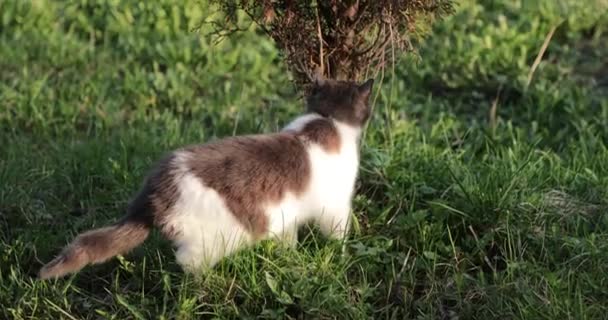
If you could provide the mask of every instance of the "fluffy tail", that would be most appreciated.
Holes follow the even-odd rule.
[[[44,279],[61,277],[67,274],[76,272],[89,264],[96,264],[101,263],[119,254],[125,253],[138,246],[148,237],[151,228],[151,224],[144,221],[139,217],[135,215],[129,215],[119,222],[111,226],[93,230],[81,234],[70,244],[54,259],[43,267],[39,273],[39,278]]]

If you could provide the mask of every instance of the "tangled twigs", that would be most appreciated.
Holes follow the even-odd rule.
[[[419,35],[424,26],[452,11],[452,0],[264,0],[234,0],[228,1],[214,0],[226,15],[234,17],[226,21],[234,21],[237,10],[244,11],[262,30],[274,40],[284,56],[297,84],[305,88],[310,81],[310,76],[318,67],[326,77],[337,79],[349,79],[358,80],[369,70],[376,71],[384,67],[386,61],[394,58],[393,50],[404,51],[413,49],[412,39]]]

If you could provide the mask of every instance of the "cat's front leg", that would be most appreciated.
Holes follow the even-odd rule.
[[[323,210],[322,213],[317,220],[322,234],[333,239],[342,241],[342,253],[344,254],[346,250],[346,245],[345,241],[350,228],[350,213],[351,209],[350,206],[343,206],[345,207],[328,210]]]

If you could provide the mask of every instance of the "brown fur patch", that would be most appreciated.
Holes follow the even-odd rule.
[[[341,146],[341,140],[337,129],[332,121],[325,118],[324,118],[311,121],[305,125],[301,132],[297,133],[298,136],[303,138],[307,141],[313,142],[321,145],[326,152],[331,153],[339,153]]]
[[[193,146],[181,151],[189,153],[188,168],[192,172],[201,179],[206,186],[212,188],[224,198],[227,206],[240,222],[255,236],[260,236],[266,233],[268,221],[263,211],[263,205],[281,200],[287,192],[292,192],[297,195],[305,191],[309,183],[310,177],[310,165],[309,156],[303,142],[296,135],[289,133],[280,133],[271,135],[258,135],[233,137],[203,145]]]

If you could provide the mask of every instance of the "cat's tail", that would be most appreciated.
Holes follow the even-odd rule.
[[[58,278],[67,274],[76,272],[89,264],[96,264],[101,263],[117,255],[125,253],[138,246],[145,241],[149,234],[153,224],[141,215],[131,213],[121,220],[113,225],[89,231],[78,235],[55,259],[43,266],[39,273],[39,279]]]

